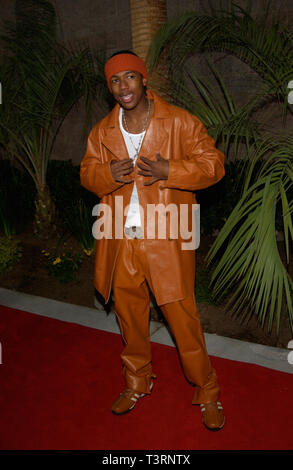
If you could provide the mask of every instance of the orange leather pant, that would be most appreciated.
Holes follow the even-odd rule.
[[[152,357],[149,330],[150,299],[148,285],[153,291],[143,239],[131,239],[123,238],[117,259],[113,279],[113,289],[116,315],[119,323],[124,344],[124,348],[121,355],[126,386],[140,393],[150,393],[150,386],[154,375],[152,371]],[[192,402],[194,404],[213,402],[218,400],[220,391],[215,371],[211,366],[207,351],[194,296],[160,306],[162,312],[174,337],[185,376],[188,381],[195,386]]]

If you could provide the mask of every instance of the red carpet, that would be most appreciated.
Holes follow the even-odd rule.
[[[122,349],[121,336],[4,307],[0,307],[0,339],[2,350],[0,408],[0,450],[78,449],[83,450],[138,450],[174,450],[243,449],[272,450],[293,448],[293,375],[280,372],[254,365],[211,357],[212,362],[217,371],[222,391],[221,400],[226,412],[226,425],[220,432],[212,433],[205,429],[201,423],[199,406],[191,406],[193,388],[185,381],[175,348],[152,343],[154,372],[158,375],[152,395],[139,401],[134,411],[118,418],[110,412],[112,402],[123,386],[119,356]]]

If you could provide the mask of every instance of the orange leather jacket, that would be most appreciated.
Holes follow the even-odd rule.
[[[184,206],[188,213],[188,228],[191,229],[193,212],[196,201],[194,192],[214,184],[224,176],[224,155],[214,146],[214,142],[199,119],[185,110],[168,103],[152,91],[147,90],[148,98],[154,100],[154,113],[149,123],[139,154],[156,161],[156,152],[169,161],[169,179],[159,181],[149,186],[144,186],[145,177],[136,173],[136,165],[130,177],[135,178],[140,205],[143,210],[141,214],[144,226],[144,233],[147,234],[147,206],[161,203],[165,206],[176,205],[178,209],[178,220],[180,224],[180,208]],[[113,229],[112,237],[96,240],[94,284],[107,303],[110,295],[113,273],[121,239],[115,236],[115,223],[122,216],[124,224],[134,183],[124,184],[115,182],[111,174],[110,165],[111,160],[129,158],[122,134],[119,128],[119,106],[118,103],[109,114],[94,126],[88,137],[86,152],[81,163],[80,178],[83,186],[99,196],[100,202],[111,209],[107,213],[108,221]],[[170,224],[166,223],[166,235],[162,240],[156,228],[154,237],[145,237],[146,250],[156,301],[160,305],[182,299],[194,293],[195,265],[195,249],[182,249],[182,242],[186,242],[186,235],[178,231],[178,237],[174,238],[170,230]],[[168,219],[168,209],[163,215]],[[121,212],[121,202],[123,207],[123,212]]]

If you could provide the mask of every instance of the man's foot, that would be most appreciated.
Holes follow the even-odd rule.
[[[141,394],[129,388],[125,388],[124,390],[118,397],[114,402],[112,406],[112,413],[116,415],[122,415],[127,413],[131,411],[135,406],[139,398],[146,396],[146,394],[142,393]],[[153,384],[153,382],[150,387],[150,390],[152,390]]]
[[[219,401],[216,402],[201,404],[200,407],[201,410],[203,423],[206,427],[208,429],[212,431],[217,431],[223,428],[225,422],[225,418],[222,405]]]

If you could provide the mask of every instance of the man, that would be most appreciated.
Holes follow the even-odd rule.
[[[112,404],[112,413],[121,415],[133,409],[138,399],[150,394],[155,376],[152,369],[149,335],[150,287],[174,336],[186,379],[195,387],[192,404],[200,404],[203,422],[209,430],[218,430],[223,427],[225,419],[219,397],[220,391],[215,371],[211,366],[206,348],[194,295],[195,263],[195,247],[186,243],[187,235],[192,235],[195,200],[194,191],[214,184],[224,176],[224,155],[215,148],[213,139],[209,136],[199,119],[180,108],[171,105],[152,91],[146,89],[148,77],[145,63],[131,51],[122,51],[110,57],[105,66],[105,73],[109,89],[117,103],[114,109],[93,128],[88,138],[86,153],[81,163],[81,184],[101,198],[100,214],[104,212],[97,227],[105,230],[96,234],[95,286],[107,302],[113,287],[116,314],[125,346],[121,355],[126,388]],[[164,208],[160,222],[156,225],[156,207]],[[166,225],[161,233],[162,219]],[[182,214],[187,214],[188,223]]]

